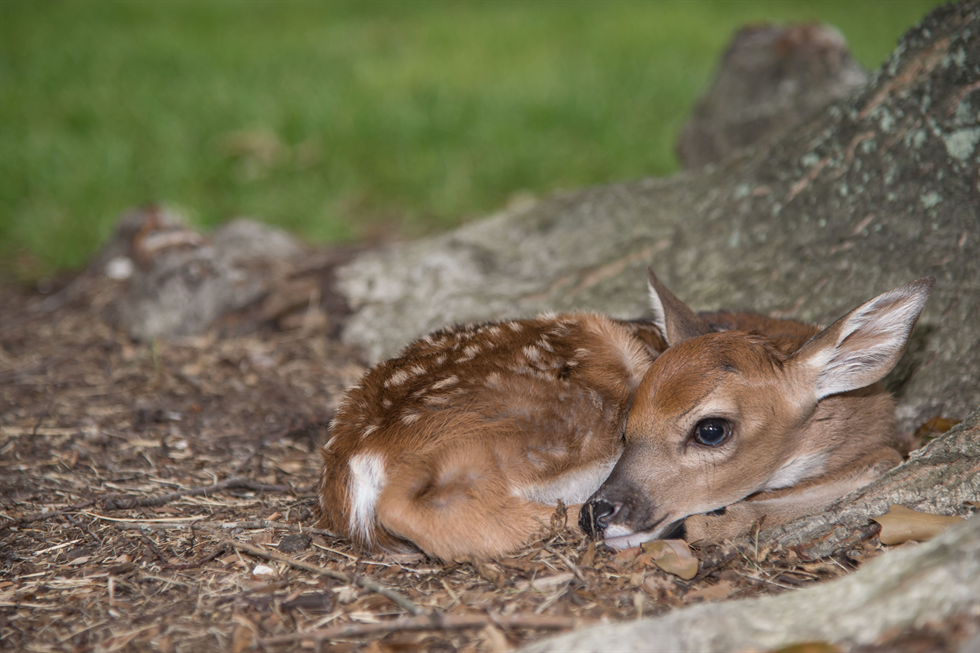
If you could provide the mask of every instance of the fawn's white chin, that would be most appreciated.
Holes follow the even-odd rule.
[[[608,536],[604,537],[604,544],[616,550],[623,550],[639,546],[644,543],[656,539],[663,528],[656,528],[651,530],[630,533],[623,535]]]

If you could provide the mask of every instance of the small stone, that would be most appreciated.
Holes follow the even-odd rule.
[[[295,553],[303,551],[309,548],[311,543],[311,536],[304,534],[291,534],[282,538],[278,546],[278,551],[285,553]]]

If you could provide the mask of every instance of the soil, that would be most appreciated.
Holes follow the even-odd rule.
[[[511,557],[488,563],[441,564],[419,554],[370,556],[313,527],[314,488],[319,471],[318,445],[325,441],[332,410],[365,369],[358,355],[321,330],[264,330],[242,337],[205,336],[139,345],[108,326],[102,316],[119,291],[112,281],[65,286],[63,302],[7,284],[0,292],[0,649],[32,651],[240,651],[255,647],[271,651],[315,648],[324,651],[504,651],[555,632],[656,614],[694,603],[784,592],[846,574],[884,549],[876,538],[827,559],[802,561],[793,554],[755,547],[694,549],[701,569],[691,581],[667,573],[642,548],[616,553],[588,540],[558,513],[533,544]],[[916,632],[918,650],[944,649],[952,630]],[[881,644],[894,651],[896,639]]]

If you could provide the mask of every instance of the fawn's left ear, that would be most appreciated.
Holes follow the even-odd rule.
[[[685,340],[701,335],[712,333],[712,329],[658,280],[652,269],[648,267],[648,286],[654,322],[667,344],[672,347]]]
[[[878,296],[858,307],[812,338],[793,355],[791,362],[795,365],[802,365],[813,382],[813,387],[817,400],[835,394],[865,387],[882,379],[896,364],[905,350],[916,322],[936,280],[929,276]]]

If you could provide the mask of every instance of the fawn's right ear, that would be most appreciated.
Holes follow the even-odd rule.
[[[712,333],[712,329],[662,284],[657,278],[651,268],[647,267],[648,285],[654,322],[669,347],[675,346],[681,342],[702,335]]]

